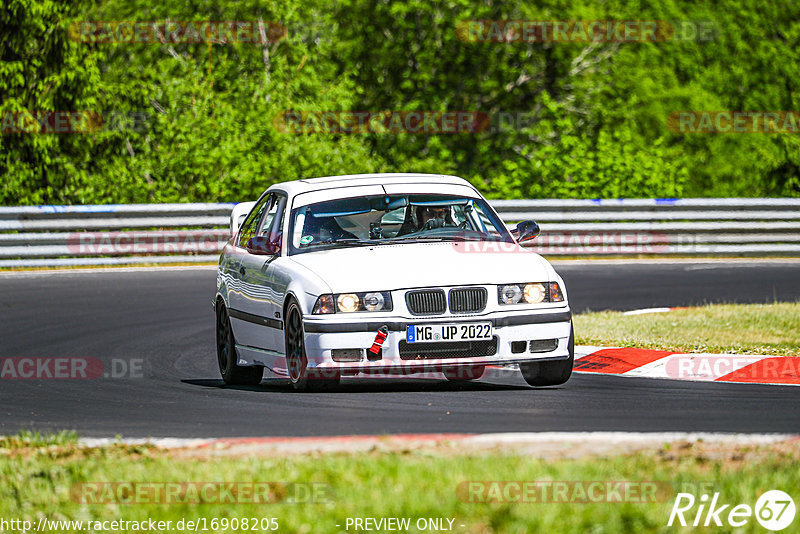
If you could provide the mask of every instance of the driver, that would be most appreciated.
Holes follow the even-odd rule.
[[[424,206],[420,211],[419,219],[421,224],[421,229],[426,230],[448,226],[454,226],[451,219],[448,207],[442,206]]]
[[[419,205],[410,207],[407,211],[405,219],[400,229],[397,234],[398,237],[409,234],[425,230],[444,227],[455,227],[456,224],[452,217],[449,206],[430,206]]]

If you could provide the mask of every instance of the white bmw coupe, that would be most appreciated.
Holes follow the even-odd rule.
[[[217,354],[221,375],[227,384],[258,384],[265,368],[287,378],[298,391],[335,385],[343,375],[441,373],[449,380],[472,380],[482,377],[485,367],[517,364],[526,382],[534,387],[566,383],[572,373],[575,340],[564,282],[545,259],[519,245],[538,236],[539,228],[534,221],[524,221],[510,232],[483,196],[465,180],[454,176],[411,174],[375,174],[302,179],[273,185],[255,202],[236,204],[231,216],[231,238],[220,255],[215,301]]]

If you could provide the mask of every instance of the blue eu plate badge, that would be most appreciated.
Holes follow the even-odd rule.
[[[409,325],[408,327],[407,325],[406,335],[406,339],[407,343],[414,343],[415,341],[415,330],[414,325]]]

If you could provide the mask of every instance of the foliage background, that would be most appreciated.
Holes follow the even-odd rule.
[[[440,2],[377,0],[190,0],[182,3],[147,0],[5,0],[0,16],[0,113],[24,110],[90,110],[147,114],[145,127],[71,135],[0,134],[0,204],[225,201],[250,199],[274,182],[302,177],[367,172],[436,172],[462,175],[491,196],[505,198],[573,197],[578,198],[734,196],[800,196],[800,139],[790,134],[678,134],[666,128],[666,116],[678,110],[796,110],[800,69],[800,4],[790,1],[759,2],[754,0],[628,2],[546,1],[445,0]],[[429,135],[359,134],[348,135],[279,133],[273,126],[273,118],[284,110],[475,110],[491,114],[525,112],[534,119],[519,127],[472,134]],[[646,43],[515,43],[463,42],[455,31],[459,21],[499,19],[560,20],[690,20],[713,24],[713,38]],[[277,21],[288,28],[288,37],[270,45],[185,43],[87,44],[68,39],[68,23],[81,20]]]

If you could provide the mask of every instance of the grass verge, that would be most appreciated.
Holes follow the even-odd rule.
[[[51,520],[83,520],[172,521],[173,529],[179,520],[205,520],[208,531],[233,532],[245,529],[210,529],[212,519],[277,518],[280,532],[307,533],[346,532],[347,518],[410,517],[413,533],[419,518],[453,518],[453,531],[469,533],[504,532],[660,532],[678,530],[665,528],[677,492],[720,492],[721,502],[754,504],[759,495],[769,489],[782,489],[798,500],[798,450],[796,446],[769,449],[745,448],[720,455],[707,455],[696,444],[672,445],[651,451],[605,458],[542,460],[514,454],[428,451],[298,455],[274,458],[234,457],[185,457],[148,446],[111,446],[93,449],[80,448],[70,439],[6,439],[0,446],[0,517],[38,521],[42,515]],[[296,496],[306,484],[316,484],[318,497],[298,502],[217,504],[212,502],[159,504],[88,504],[76,502],[76,485],[109,481],[148,484],[172,482],[281,482]],[[645,502],[582,502],[571,489],[565,502],[530,503],[508,502],[474,503],[465,487],[471,481],[550,481],[657,482],[661,489]],[[738,532],[763,532],[752,517],[750,523]],[[81,531],[75,525],[58,531]]]
[[[757,354],[781,356],[800,356],[800,302],[790,303],[758,304],[719,304],[674,310],[669,312],[638,315],[625,315],[620,312],[603,312],[579,314],[574,317],[576,344],[635,347],[686,352]]]

